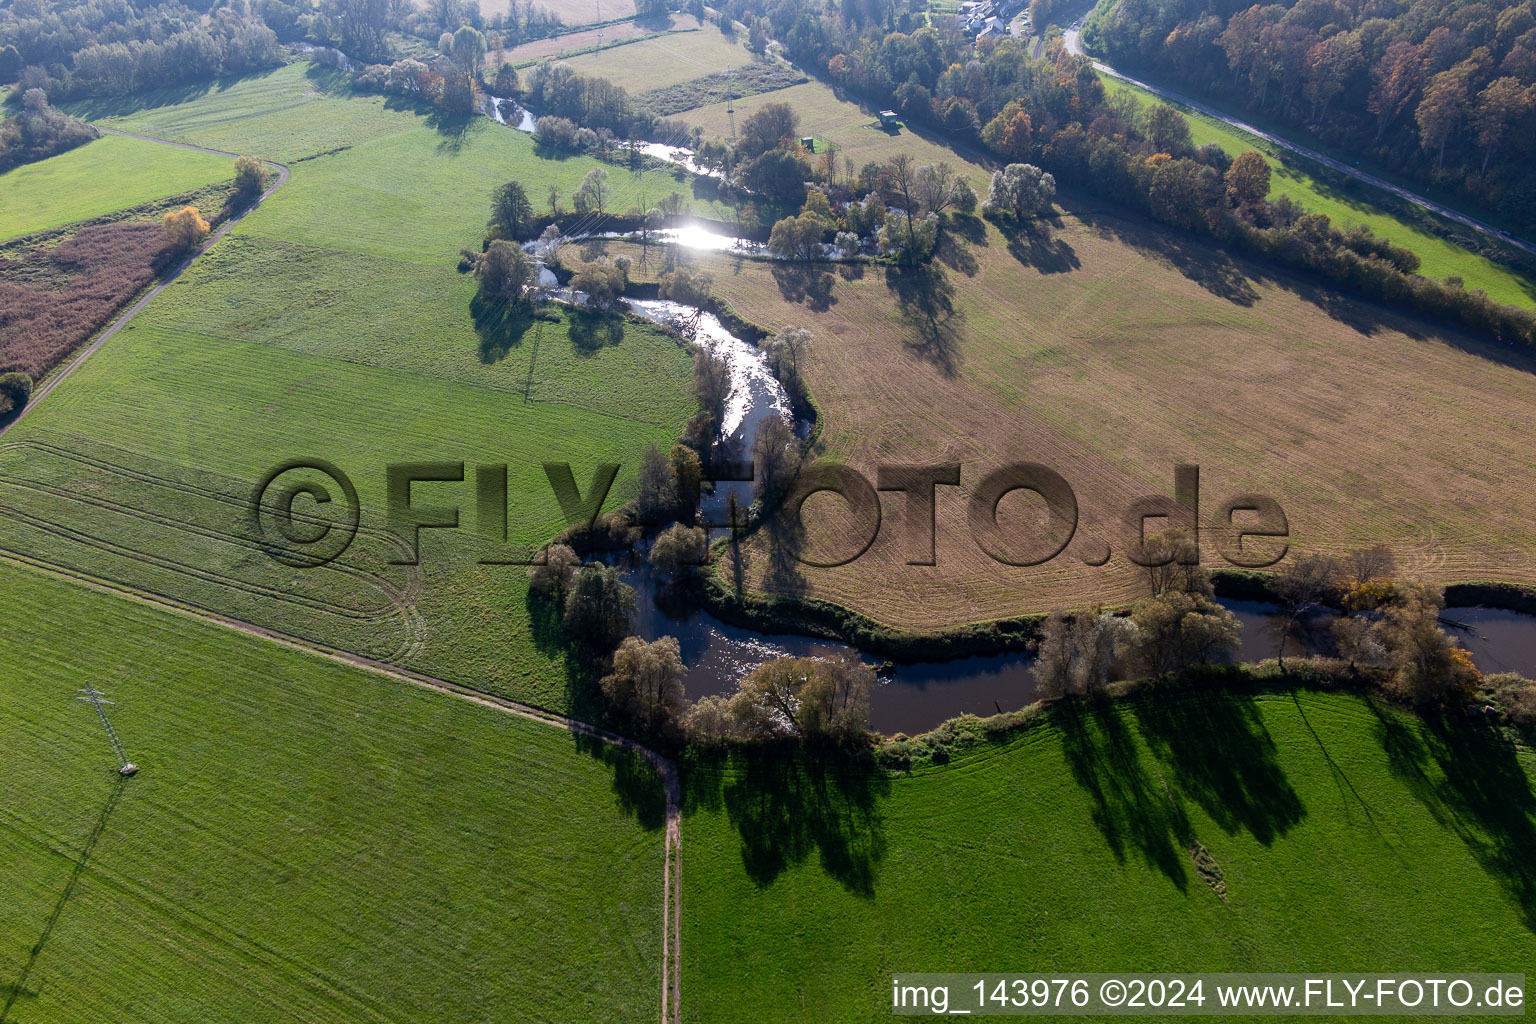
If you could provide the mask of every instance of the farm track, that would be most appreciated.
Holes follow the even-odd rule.
[[[635,740],[610,730],[423,673],[179,602],[38,558],[0,547],[0,559],[109,594],[236,631],[330,660],[463,700],[635,752],[646,759],[663,779],[665,809],[661,1024],[679,1024],[681,964],[678,952],[681,926],[680,853],[681,782],[675,762]],[[22,411],[0,429],[1,438],[195,262],[289,179],[289,167],[274,161],[264,160],[279,176],[255,201],[223,224],[205,243],[135,302],[65,366],[34,393]],[[98,126],[102,131],[169,146],[237,159],[238,154]]]

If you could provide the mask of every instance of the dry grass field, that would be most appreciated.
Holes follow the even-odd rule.
[[[699,28],[699,22],[689,14],[671,13],[665,26],[658,23],[639,24],[634,21],[583,30],[545,39],[531,41],[506,50],[504,59],[515,64],[531,60],[545,59],[593,46],[642,36],[666,28],[677,31]]]
[[[902,496],[886,493],[880,537],[865,555],[838,569],[772,563],[762,534],[746,549],[744,575],[753,588],[824,597],[900,627],[927,630],[1064,606],[1121,603],[1138,595],[1143,579],[1124,557],[1123,511],[1140,495],[1172,493],[1175,462],[1201,466],[1201,514],[1209,522],[1227,497],[1254,490],[1278,499],[1289,517],[1293,551],[1343,551],[1380,540],[1394,547],[1404,572],[1446,581],[1495,578],[1535,584],[1536,460],[1526,439],[1536,428],[1536,356],[1440,330],[1230,258],[1220,251],[1073,203],[1058,218],[1011,242],[990,225],[975,241],[949,245],[926,273],[828,265],[810,271],[716,254],[696,258],[738,313],[767,327],[808,326],[816,335],[807,377],[825,418],[817,456],[845,460],[873,476],[877,463],[959,461],[962,487],[939,487],[936,566],[904,565]],[[969,537],[965,498],[989,469],[1014,460],[1045,463],[1069,480],[1079,505],[1080,525],[1068,549],[1044,566],[1015,569],[990,560]],[[840,499],[822,494],[805,506],[814,551],[832,553],[821,530],[841,539]],[[1004,499],[998,516],[1004,523],[1043,523],[1034,498],[1021,492]],[[1116,555],[1102,568],[1084,564],[1107,542]],[[1223,564],[1208,541],[1205,561]]]
[[[727,40],[711,26],[698,31],[655,38],[570,59],[567,64],[579,74],[606,78],[635,94],[683,82],[750,63],[754,57],[740,43]]]

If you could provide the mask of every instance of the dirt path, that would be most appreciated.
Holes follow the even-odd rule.
[[[31,409],[80,366],[90,356],[129,322],[198,258],[209,250],[237,224],[287,180],[290,172],[287,166],[270,161],[262,161],[277,172],[277,178],[255,201],[227,221],[208,238],[206,242],[135,302],[71,360],[62,370],[54,374],[34,392],[28,402],[10,422],[0,426],[0,436],[23,420]],[[100,127],[103,132],[235,159],[239,155]]]
[[[666,805],[665,816],[661,1024],[680,1024],[680,906],[681,783],[675,762],[619,733],[475,689],[240,620],[193,607],[1,548],[1,559],[121,597],[251,635],[336,662],[367,670],[505,713],[600,740],[640,754],[656,769],[663,782]],[[1,437],[183,272],[289,179],[289,167],[272,161],[262,161],[277,171],[277,179],[249,206],[223,224],[200,248],[134,303],[34,394],[20,413],[0,429]],[[103,132],[236,159],[239,155],[102,127]]]
[[[1230,116],[1216,108],[1192,98],[1120,72],[1104,63],[1090,57],[1093,67],[1098,70],[1218,120],[1232,127],[1403,199],[1415,205],[1532,254],[1536,254],[1536,245],[1475,218],[1345,163]],[[1080,42],[1080,30],[1086,15],[1065,31],[1063,41],[1068,52],[1088,57]]]

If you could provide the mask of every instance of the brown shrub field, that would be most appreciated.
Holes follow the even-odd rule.
[[[114,313],[165,269],[174,256],[161,224],[153,222],[124,222],[88,225],[53,245],[45,241],[15,249],[0,257],[0,372],[19,369],[38,379],[105,324]]]

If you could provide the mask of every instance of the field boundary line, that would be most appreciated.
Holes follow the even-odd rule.
[[[579,735],[599,740],[643,756],[661,776],[665,795],[664,863],[663,890],[662,1024],[680,1023],[680,963],[677,953],[681,927],[680,885],[681,787],[677,763],[642,743],[602,727],[473,688],[215,612],[187,606],[115,582],[31,556],[0,548],[0,560],[153,608],[249,635],[316,657],[374,673]]]
[[[207,252],[236,225],[263,202],[289,178],[290,172],[287,165],[264,159],[263,164],[276,169],[278,178],[244,209],[232,216],[194,252],[114,320],[68,362],[61,371],[52,373],[9,422],[0,426],[0,436],[22,421],[28,413],[104,344],[127,324],[198,259]],[[238,160],[239,155],[184,143],[176,142],[95,125],[102,132]]]

